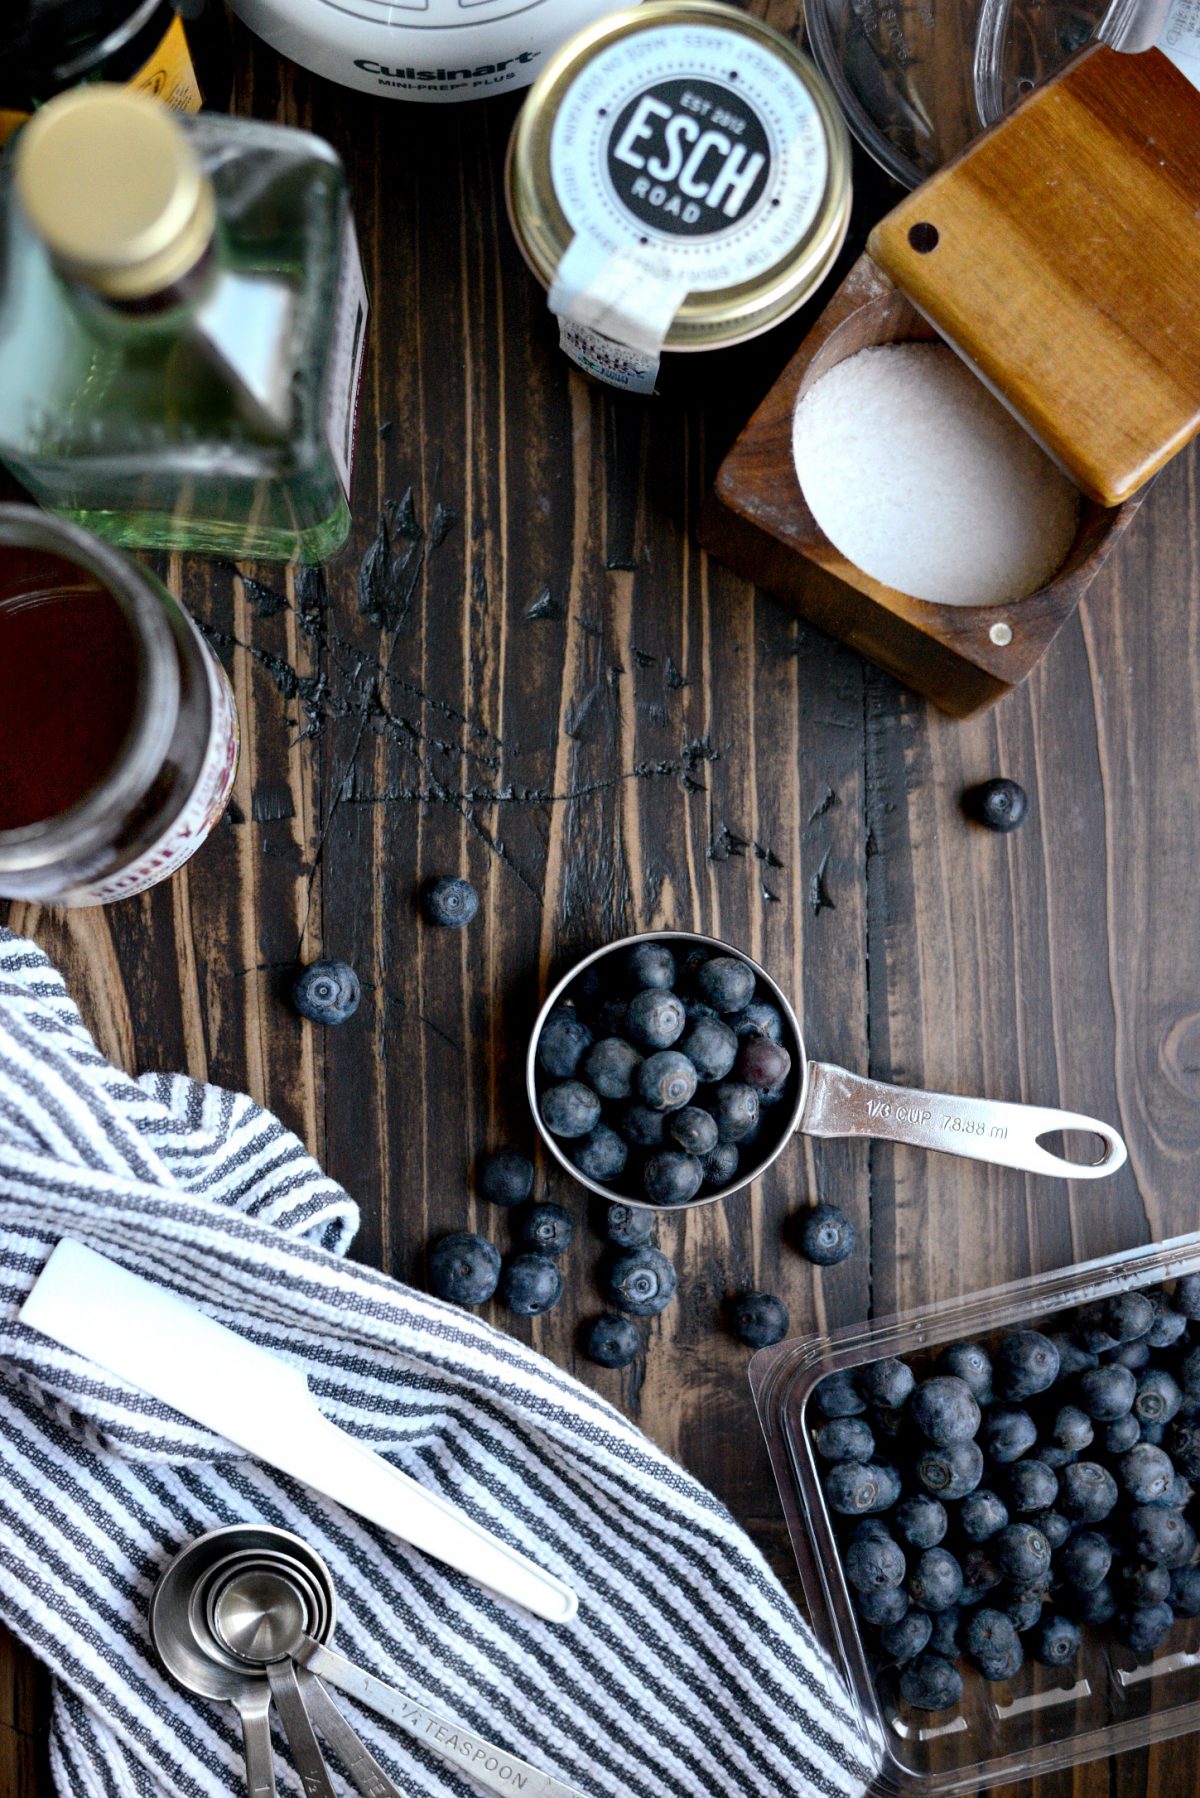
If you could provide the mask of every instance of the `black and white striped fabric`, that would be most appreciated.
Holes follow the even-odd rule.
[[[181,1692],[160,1669],[146,1634],[147,1605],[159,1572],[189,1539],[217,1525],[257,1519],[300,1532],[330,1564],[341,1602],[335,1645],[364,1666],[597,1798],[784,1798],[861,1793],[872,1773],[844,1697],[806,1628],[748,1541],[717,1502],[600,1399],[517,1342],[473,1317],[342,1259],[357,1224],[357,1209],[277,1120],[249,1100],[178,1076],[127,1077],[100,1056],[58,974],[34,943],[0,930],[0,1618],[53,1670],[52,1765],[60,1790],[74,1798],[211,1798],[244,1790],[236,1714]],[[73,1236],[302,1367],[325,1413],[575,1586],[581,1605],[573,1625],[546,1625],[214,1438],[14,1320],[54,1242]],[[373,1716],[347,1704],[357,1728],[406,1793],[469,1798],[474,1783]],[[301,1794],[290,1765],[280,1765],[280,1792]]]

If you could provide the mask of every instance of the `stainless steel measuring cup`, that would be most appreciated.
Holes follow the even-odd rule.
[[[540,1115],[539,1092],[545,1083],[537,1064],[538,1038],[551,1010],[568,998],[584,973],[611,959],[615,991],[619,990],[618,963],[636,943],[655,942],[679,952],[695,947],[738,959],[754,972],[759,989],[779,1009],[783,1022],[783,1044],[793,1060],[783,1100],[772,1112],[772,1120],[731,1183],[669,1209],[682,1210],[720,1201],[754,1182],[778,1157],[795,1132],[821,1137],[869,1137],[901,1142],[1034,1173],[1074,1179],[1094,1179],[1115,1173],[1128,1157],[1122,1137],[1104,1121],[1059,1109],[937,1093],[887,1084],[808,1057],[797,1015],[781,988],[759,963],[732,945],[701,933],[654,931],[632,935],[605,946],[577,962],[548,995],[533,1028],[526,1058],[527,1093],[537,1129],[551,1154],[571,1177],[605,1200],[662,1210],[638,1193],[592,1180],[571,1161],[564,1147],[546,1127]],[[1093,1161],[1074,1162],[1043,1146],[1043,1136],[1067,1131],[1097,1137],[1101,1151]]]

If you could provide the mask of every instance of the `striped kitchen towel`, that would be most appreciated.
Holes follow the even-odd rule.
[[[513,1339],[471,1316],[343,1259],[357,1223],[356,1208],[279,1122],[248,1099],[169,1074],[132,1079],[102,1059],[55,969],[35,944],[0,929],[0,1618],[53,1672],[51,1761],[59,1789],[73,1798],[211,1798],[244,1790],[236,1714],[182,1692],[161,1669],[147,1637],[147,1606],[158,1574],[187,1541],[214,1526],[256,1519],[297,1531],[329,1562],[341,1599],[335,1646],[384,1679],[397,1678],[439,1709],[597,1798],[789,1798],[862,1792],[872,1769],[831,1669],[761,1558],[718,1502],[592,1392]],[[14,1320],[55,1241],[73,1236],[301,1366],[327,1415],[575,1586],[581,1605],[572,1625],[546,1625],[250,1458]],[[348,1707],[365,1740],[407,1793],[470,1798],[473,1782],[368,1712]],[[279,1791],[302,1792],[285,1759]]]

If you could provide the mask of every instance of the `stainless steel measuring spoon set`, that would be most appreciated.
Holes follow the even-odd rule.
[[[257,1524],[219,1528],[194,1540],[169,1565],[157,1583],[150,1605],[150,1633],[164,1665],[181,1686],[201,1696],[234,1705],[241,1719],[249,1798],[275,1798],[276,1788],[270,1728],[271,1706],[276,1708],[307,1798],[338,1798],[320,1741],[341,1761],[362,1798],[405,1798],[401,1790],[372,1754],[328,1692],[331,1685],[382,1716],[489,1791],[532,1798],[583,1798],[575,1788],[539,1771],[464,1725],[428,1710],[422,1701],[366,1672],[328,1646],[336,1624],[336,1590],[326,1562],[300,1538],[281,1529]]]

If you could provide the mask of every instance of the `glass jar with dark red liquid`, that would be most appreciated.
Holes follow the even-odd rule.
[[[82,529],[28,507],[0,506],[0,895],[76,905],[101,903],[137,893],[169,876],[199,847],[226,807],[236,767],[237,727],[232,693],[223,670],[183,608],[152,574]]]

